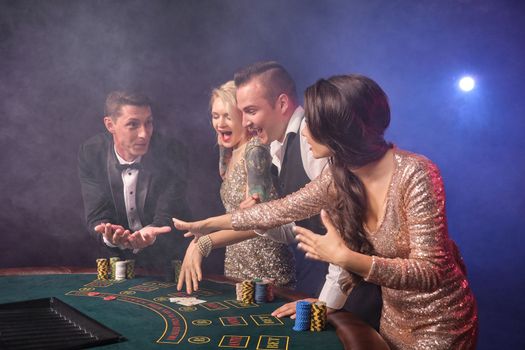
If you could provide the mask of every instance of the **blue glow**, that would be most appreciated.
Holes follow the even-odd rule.
[[[468,92],[474,89],[475,85],[475,81],[472,77],[468,76],[465,76],[460,79],[458,84],[459,88],[463,91]]]

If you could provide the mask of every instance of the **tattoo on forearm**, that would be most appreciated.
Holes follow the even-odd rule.
[[[250,195],[258,193],[262,202],[268,201],[273,184],[271,172],[271,167],[272,163],[270,153],[263,147],[257,146],[247,151],[246,158],[246,163],[248,178],[248,191]]]
[[[220,176],[224,178],[226,173],[228,164],[232,156],[232,150],[231,148],[227,148],[220,146],[219,170]]]

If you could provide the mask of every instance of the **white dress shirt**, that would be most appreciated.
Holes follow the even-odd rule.
[[[283,142],[273,141],[270,145],[270,149],[273,164],[277,167],[280,174],[285,151],[286,142],[290,133],[299,133],[300,141],[301,157],[304,169],[307,175],[311,180],[319,176],[327,164],[327,158],[318,159],[314,158],[306,139],[302,134],[302,131],[306,125],[304,118],[304,110],[300,105],[294,112],[288,124]],[[322,290],[319,296],[319,300],[324,301],[329,308],[336,309],[341,309],[344,305],[348,296],[341,290],[339,281],[348,276],[348,272],[336,265],[329,264],[328,273]],[[254,231],[258,234],[279,242],[289,244],[293,244],[297,243],[293,229],[295,222],[265,231]]]
[[[129,228],[132,233],[140,230],[143,226],[140,220],[136,206],[136,191],[139,169],[128,168],[123,170],[121,174],[122,177],[124,201],[125,205],[128,222],[130,226]],[[140,163],[141,157],[138,158],[131,162],[124,160],[117,152],[115,148],[114,150],[119,164],[129,164]],[[103,237],[104,243],[108,246],[113,248],[118,247]],[[134,254],[141,250],[135,249]],[[125,248],[122,246],[118,246],[121,250]]]

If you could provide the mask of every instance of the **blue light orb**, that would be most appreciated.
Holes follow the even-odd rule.
[[[474,89],[475,85],[475,81],[472,77],[468,76],[463,76],[459,81],[458,85],[461,90],[465,92],[468,92]]]

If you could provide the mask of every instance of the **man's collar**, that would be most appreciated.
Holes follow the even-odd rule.
[[[281,142],[277,140],[273,141],[271,144],[275,143],[281,145],[285,144],[287,138],[290,133],[298,133],[300,128],[301,122],[304,116],[304,109],[300,106],[298,106],[290,118],[288,122],[284,137],[282,142]]]
[[[114,146],[114,152],[116,156],[119,163],[120,164],[127,164],[140,163],[142,156],[137,157],[136,159],[130,162],[131,161],[127,161],[121,157],[118,153],[115,144]]]
[[[298,133],[300,128],[301,122],[304,117],[304,109],[300,106],[298,106],[290,118],[286,129],[284,138],[282,142],[276,140],[270,143],[270,153],[273,158],[276,154],[283,146],[286,142],[289,134],[294,133]]]

